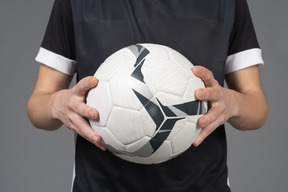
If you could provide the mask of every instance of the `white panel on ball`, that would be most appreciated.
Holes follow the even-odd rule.
[[[110,89],[109,87],[109,83],[105,81],[99,81],[97,87],[98,88],[95,88],[91,89],[86,99],[88,104],[92,107],[98,110],[99,114],[99,118],[95,121],[96,120],[90,120],[92,127],[96,126],[96,127],[100,126],[101,127],[106,126],[107,121],[109,117],[113,107],[113,103],[111,97]],[[105,95],[105,97],[102,96]]]
[[[127,152],[132,153],[138,150],[143,146],[149,142],[151,138],[152,137],[145,136],[139,140],[127,145],[126,144],[126,148]]]
[[[102,64],[97,70],[95,74],[95,75],[99,80],[108,81],[121,69],[124,67],[124,66],[134,68],[130,65],[134,65],[131,63],[132,61],[132,56],[133,57],[132,53],[124,49],[122,49],[114,53],[104,61],[105,65]],[[127,59],[127,58],[131,58],[130,60],[131,60],[129,63]]]
[[[191,146],[186,145],[186,143],[188,143],[192,141],[195,141],[196,137],[197,137],[201,130],[201,128],[197,127],[195,124],[186,122],[186,124],[180,132],[171,140],[172,150],[173,150],[173,154],[178,154],[183,152],[189,148]]]
[[[162,61],[166,63],[163,65],[158,65],[158,63],[154,63],[153,62],[154,66],[148,67],[152,69],[150,73],[145,73],[145,69],[143,66],[143,73],[149,77],[151,78],[147,79],[147,83],[151,89],[155,92],[161,91],[164,92],[177,95],[183,95],[186,89],[189,78],[189,77],[184,74],[183,71],[173,62],[168,60],[166,61]],[[162,72],[165,71],[165,73]],[[161,79],[161,81],[158,80]]]
[[[107,127],[114,136],[122,143],[126,145],[130,144],[139,140],[145,136],[142,125],[139,111],[132,110],[127,108],[119,107],[114,107],[107,123]]]
[[[96,132],[101,135],[103,140],[103,144],[108,148],[107,146],[117,146],[117,148],[115,148],[119,151],[126,151],[126,145],[122,144],[110,131],[107,127],[99,127],[94,131],[98,131]]]
[[[131,74],[133,70],[129,67],[124,66],[122,69],[118,70],[118,71],[111,79],[109,84],[110,84],[111,95],[113,103],[114,106],[137,110],[139,111],[143,106],[139,100],[135,96],[135,94],[131,88],[130,79],[130,74]]]
[[[180,54],[176,51],[172,49],[167,49],[168,52],[170,56],[170,60],[174,62],[182,71],[184,73],[188,76],[193,78],[194,77],[196,76],[192,73],[192,69],[194,66],[192,65],[191,67],[191,63],[187,58]]]

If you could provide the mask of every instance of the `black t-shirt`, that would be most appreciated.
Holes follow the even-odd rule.
[[[257,40],[246,0],[177,0],[139,0],[135,1],[125,0],[56,0],[50,18],[42,44],[36,60],[61,72],[72,75],[76,72],[79,80],[89,75],[93,75],[101,63],[111,54],[121,48],[138,43],[154,43],[166,45],[178,51],[188,58],[195,65],[201,65],[211,70],[219,83],[223,86],[225,74],[251,66],[263,63],[259,46]],[[103,152],[81,137],[77,135],[75,162],[75,176],[73,186],[73,191],[112,191],[120,192],[124,191],[191,192],[217,191],[221,192],[230,191],[228,184],[227,158],[226,139],[224,126],[220,126],[197,148],[192,146],[185,152],[176,158],[164,163],[153,165],[144,165],[131,163],[118,158],[109,152]]]

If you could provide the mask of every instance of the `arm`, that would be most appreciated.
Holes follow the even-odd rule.
[[[100,143],[102,138],[96,133],[93,130],[88,124],[83,117],[94,119],[98,118],[98,113],[96,109],[91,108],[85,104],[86,95],[89,90],[97,85],[98,80],[94,77],[88,77],[83,79],[76,85],[72,88],[68,89],[70,83],[72,79],[72,76],[66,75],[44,65],[41,65],[39,71],[38,78],[33,92],[27,103],[27,110],[31,123],[36,127],[47,130],[56,130],[63,124],[80,135],[96,145],[102,149],[105,149]]]
[[[72,79],[72,76],[66,75],[44,65],[40,65],[37,81],[34,89],[27,103],[27,109],[28,115],[32,124],[36,127],[41,129],[50,130],[55,130],[62,126],[62,122],[54,117],[52,113],[53,98],[57,91],[63,90],[68,88],[70,83]]]
[[[226,81],[228,86],[231,90],[232,94],[234,94],[234,100],[238,103],[238,107],[236,109],[235,115],[229,118],[228,122],[234,127],[240,130],[248,130],[257,129],[263,126],[266,120],[268,113],[268,105],[265,97],[263,91],[262,93],[261,85],[259,77],[258,66],[254,66],[246,69],[230,73],[226,75]]]
[[[198,66],[193,68],[193,73],[204,81],[206,88],[196,90],[195,97],[200,100],[207,100],[210,108],[207,114],[199,118],[198,122],[199,126],[203,128],[200,134],[194,143],[196,147],[211,133],[219,126],[227,122],[228,122],[234,127],[240,130],[248,130],[260,128],[265,122],[268,112],[268,106],[264,95],[261,88],[259,77],[258,67],[254,66],[241,70],[227,74],[226,79],[229,89],[221,87],[214,78],[212,72],[203,67]]]

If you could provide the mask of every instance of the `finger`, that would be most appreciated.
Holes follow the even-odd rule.
[[[201,66],[196,66],[192,68],[192,70],[193,74],[201,79],[204,83],[206,87],[210,87],[214,86],[218,84],[214,77],[212,72],[206,68]]]
[[[208,113],[204,115],[199,118],[197,123],[200,127],[204,128],[202,127],[207,127],[208,125],[213,123],[217,121],[222,124],[224,123],[223,109],[221,108],[212,107],[208,112]]]
[[[217,122],[218,121],[215,121],[211,124],[210,124],[206,127],[202,129],[200,133],[196,139],[193,144],[196,147],[198,147],[212,132],[219,126]]]
[[[88,122],[86,125],[79,129],[79,132],[81,136],[97,146],[99,148],[104,151],[107,149],[101,144],[102,139],[100,135],[95,132],[88,124]]]
[[[72,107],[73,111],[83,117],[85,117],[91,119],[96,119],[98,118],[98,114],[99,114],[97,110],[94,108],[93,108],[82,102],[75,102]]]
[[[89,90],[97,86],[98,80],[97,78],[93,76],[88,76],[90,77],[86,77],[80,80],[73,88],[74,93],[80,96],[82,96],[86,95]]]
[[[102,150],[104,151],[108,150],[106,148],[102,143],[102,139],[100,135],[99,136],[98,138],[97,136],[96,142],[96,146]]]
[[[74,125],[74,129],[76,132],[78,134],[87,140],[94,144],[102,150],[104,150],[105,152],[106,148],[101,144],[102,137],[94,131],[89,125],[85,119],[80,116],[76,114],[70,116],[70,120],[72,121]]]
[[[212,102],[219,101],[221,99],[222,95],[222,94],[219,89],[215,88],[208,87],[206,88],[200,88],[195,91],[195,98],[198,100],[203,100]]]

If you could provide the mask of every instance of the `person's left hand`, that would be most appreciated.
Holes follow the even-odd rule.
[[[199,135],[196,139],[193,145],[197,147],[202,143],[205,138],[209,135],[219,126],[225,123],[231,117],[233,113],[232,108],[233,110],[233,106],[230,95],[231,90],[221,87],[214,77],[211,71],[203,67],[199,66],[192,67],[192,72],[204,82],[206,88],[200,88],[195,91],[195,98],[199,100],[208,101],[208,111],[206,114],[199,118],[197,123],[202,129]]]

